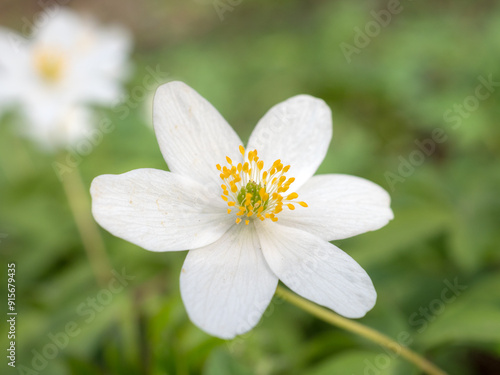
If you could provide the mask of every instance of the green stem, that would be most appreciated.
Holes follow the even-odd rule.
[[[319,306],[289,291],[281,286],[277,286],[276,295],[296,306],[310,313],[320,319],[351,332],[355,333],[391,350],[405,358],[414,364],[428,375],[447,375],[444,371],[440,369],[423,357],[408,348],[403,346],[381,333],[371,328],[365,326],[355,321],[342,317],[335,313],[325,308]]]
[[[91,214],[89,197],[77,167],[60,177],[64,190],[86,253],[92,269],[99,284],[103,285],[110,280],[110,263],[106,253],[106,249],[98,228]]]

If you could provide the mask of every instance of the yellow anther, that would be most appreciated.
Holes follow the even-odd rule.
[[[53,84],[59,82],[63,76],[66,70],[66,57],[62,51],[55,49],[46,47],[41,49],[37,48],[34,52],[33,56],[34,58],[34,66],[39,76],[44,79],[48,83]]]
[[[265,196],[266,191],[264,187],[262,187],[261,189],[260,187],[259,194],[262,199],[263,199],[264,194]]]
[[[289,186],[287,185],[285,185],[281,187],[277,190],[280,192],[286,192],[289,188]]]
[[[277,214],[283,210],[285,204],[291,210],[295,210],[295,203],[307,208],[307,203],[294,201],[299,195],[293,191],[287,195],[283,195],[295,180],[292,176],[289,180],[284,174],[289,171],[290,165],[284,165],[279,158],[265,171],[265,161],[259,159],[257,150],[247,151],[243,146],[239,146],[239,150],[244,159],[235,166],[232,160],[226,155],[227,166],[216,165],[224,184],[220,185],[223,193],[221,197],[228,204],[227,213],[235,215],[236,225],[244,219],[247,226],[252,218],[256,217],[260,220],[270,219],[274,222],[278,221]],[[239,208],[235,213],[231,207]]]

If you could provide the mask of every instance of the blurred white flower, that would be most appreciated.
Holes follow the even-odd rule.
[[[43,145],[50,148],[64,147],[81,139],[92,126],[87,123],[88,116],[86,106],[91,105],[112,105],[116,103],[122,91],[122,81],[129,71],[128,60],[131,47],[131,38],[127,31],[117,26],[101,28],[92,20],[66,10],[59,9],[48,22],[33,30],[33,34],[28,40],[10,30],[0,28],[0,108],[15,105],[19,106],[27,121],[26,128],[21,131],[37,140]]]
[[[191,320],[210,334],[223,338],[230,338],[248,331],[256,325],[274,295],[279,279],[298,294],[345,316],[353,318],[361,317],[375,305],[376,293],[369,276],[350,256],[329,242],[380,228],[393,218],[389,194],[378,185],[358,177],[332,174],[312,176],[326,155],[332,134],[331,111],[323,101],[306,95],[295,96],[271,108],[257,125],[251,136],[246,151],[238,136],[217,111],[195,91],[180,81],[161,85],[156,94],[154,104],[154,126],[160,148],[171,172],[152,169],[141,169],[118,175],[101,175],[92,182],[93,214],[98,223],[113,234],[152,251],[172,251],[190,249],[183,266],[180,279],[182,297]]]

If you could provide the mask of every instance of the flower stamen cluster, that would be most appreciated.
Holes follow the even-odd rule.
[[[47,82],[53,84],[61,80],[65,69],[66,61],[64,54],[53,49],[43,48],[36,51],[34,55],[34,64],[37,71],[40,76]]]
[[[232,210],[237,210],[235,222],[238,224],[245,220],[245,225],[249,224],[251,218],[255,217],[263,221],[267,218],[274,222],[278,221],[277,214],[282,211],[284,206],[291,210],[295,209],[294,203],[307,208],[307,203],[294,200],[299,197],[297,193],[293,192],[287,195],[281,195],[289,190],[291,184],[296,180],[292,177],[288,178],[284,175],[290,170],[290,165],[284,166],[280,159],[276,160],[268,170],[264,170],[264,161],[259,159],[257,149],[249,152],[243,163],[233,164],[232,160],[226,156],[229,167],[217,164],[217,169],[221,172],[220,177],[224,182],[221,186],[223,193],[221,197],[228,205],[227,213],[231,214]],[[245,159],[245,149],[240,145],[238,149]]]

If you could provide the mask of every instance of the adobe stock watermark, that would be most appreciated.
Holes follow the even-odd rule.
[[[56,161],[52,162],[52,166],[58,177],[62,182],[65,173],[70,173],[82,163],[83,159],[91,153],[103,140],[105,135],[111,133],[117,128],[109,117],[106,116],[101,118],[97,125],[97,127],[91,130],[86,138],[80,140],[73,145],[66,148],[67,154],[64,161]],[[155,90],[160,85],[165,83],[170,74],[161,70],[161,66],[157,65],[154,69],[148,65],[145,69],[145,74],[140,84],[133,87],[128,93],[121,96],[117,102],[112,108],[112,111],[117,114],[119,120],[123,120],[129,116],[132,109],[136,108],[147,99],[149,93]]]
[[[480,103],[490,98],[497,87],[500,87],[500,83],[493,80],[492,74],[489,74],[487,78],[480,76],[476,79],[480,82],[475,88],[474,93],[468,96],[460,103],[454,103],[453,107],[445,111],[443,115],[444,121],[449,124],[452,124],[451,128],[455,130],[461,127],[464,119],[469,118],[473,112],[475,112],[480,107]]]
[[[392,192],[394,192],[396,184],[404,182],[413,175],[417,168],[423,164],[427,158],[433,155],[436,150],[438,145],[445,142],[449,139],[449,135],[445,129],[438,127],[432,130],[430,137],[422,140],[417,138],[414,142],[416,146],[405,158],[401,155],[398,156],[399,163],[396,172],[386,171],[384,177]],[[475,88],[472,94],[468,96],[459,103],[454,103],[452,107],[446,110],[443,115],[443,121],[449,125],[450,130],[457,130],[462,126],[464,119],[470,118],[473,112],[477,111],[480,107],[480,103],[490,98],[498,87],[500,87],[500,82],[493,79],[492,74],[487,77],[480,76],[476,79],[479,83]]]
[[[26,17],[21,17],[22,24],[20,32],[22,37],[27,38],[36,33],[41,28],[45,27],[51,19],[60,11],[63,6],[68,4],[71,0],[38,0],[36,4],[40,6],[41,10],[34,14],[30,19]],[[8,35],[9,41],[15,52],[19,52],[19,47],[26,44],[29,40],[21,38],[18,34],[9,31]]]
[[[458,278],[455,278],[452,282],[446,279],[442,282],[446,285],[442,290],[439,298],[434,299],[424,306],[420,306],[418,310],[409,316],[408,322],[411,327],[415,327],[418,334],[422,333],[428,328],[429,324],[445,311],[447,305],[454,302],[468,287],[459,283]],[[363,375],[381,375],[391,365],[392,361],[398,358],[401,354],[402,349],[412,344],[414,339],[408,331],[401,331],[397,336],[396,341],[397,343],[389,348],[383,347],[384,352],[377,355],[373,361],[366,359],[363,361],[365,365]]]
[[[224,21],[226,12],[233,12],[236,7],[241,4],[243,0],[213,0],[212,4],[221,22]]]
[[[86,326],[92,323],[98,314],[106,309],[111,303],[116,295],[123,291],[135,277],[126,274],[125,268],[120,273],[112,269],[113,278],[108,282],[107,287],[102,289],[94,296],[88,298],[76,306],[75,311],[78,319],[72,320],[66,323],[63,330],[56,332],[49,332],[47,335],[47,342],[43,347],[31,350],[32,356],[30,363],[25,365],[23,364],[17,367],[17,370],[20,375],[38,375],[46,369],[50,361],[56,358],[60,353],[66,349],[72,340],[79,335]]]
[[[370,13],[372,20],[368,21],[363,28],[357,27],[353,28],[354,34],[352,44],[344,42],[340,43],[339,46],[347,62],[351,64],[353,54],[359,55],[363,49],[367,47],[371,42],[375,38],[380,34],[382,30],[390,24],[394,16],[402,12],[403,6],[399,0],[389,0],[387,3],[386,8],[378,11],[372,10]]]

